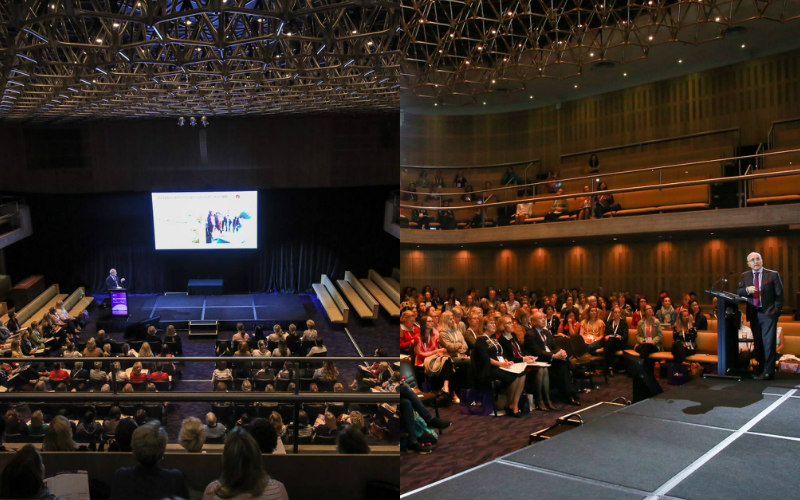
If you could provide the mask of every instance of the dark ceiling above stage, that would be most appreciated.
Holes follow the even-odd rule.
[[[406,0],[402,2],[403,41],[407,57],[402,66],[400,81],[403,89],[402,106],[405,111],[424,114],[496,112],[534,107],[584,97],[660,79],[665,79],[800,47],[800,2],[793,0],[511,0],[499,1],[448,0]]]
[[[325,111],[398,109],[399,103],[399,11],[396,2],[368,0],[5,0],[0,3],[0,118],[44,121],[62,118],[83,118],[242,115]]]

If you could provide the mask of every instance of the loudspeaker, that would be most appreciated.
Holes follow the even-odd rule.
[[[625,353],[624,356],[626,360],[630,376],[633,378],[633,402],[635,403],[654,396],[664,391],[655,378],[653,371],[646,366],[645,359]]]

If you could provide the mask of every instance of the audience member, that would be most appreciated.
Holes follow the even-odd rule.
[[[251,435],[244,429],[237,427],[230,431],[226,437],[222,458],[222,469],[219,479],[212,482],[207,486],[203,495],[203,500],[217,500],[235,498],[248,498],[268,500],[288,500],[288,495],[282,483],[269,477],[264,469],[259,446]]]
[[[261,453],[270,454],[275,453],[278,446],[279,438],[274,426],[266,419],[258,417],[254,419],[246,428],[259,446]]]
[[[675,362],[681,363],[685,361],[687,356],[695,355],[696,351],[697,331],[694,326],[692,316],[688,308],[685,308],[680,311],[679,316],[673,327],[673,343],[671,351]]]
[[[662,350],[663,339],[662,326],[659,320],[655,317],[652,306],[648,304],[645,308],[644,315],[637,328],[637,343],[634,349],[638,353],[645,359],[646,364],[652,368],[654,362],[649,360],[649,355]]]
[[[169,497],[189,498],[189,491],[182,472],[176,469],[166,469],[159,467],[158,463],[163,457],[167,443],[167,433],[154,421],[138,427],[133,433],[131,441],[131,448],[138,464],[134,466],[122,467],[115,472],[111,485],[111,499],[138,499],[145,500]]]
[[[370,450],[364,433],[356,425],[347,425],[339,431],[337,439],[337,451],[342,454],[367,454]]]
[[[496,330],[496,322],[494,317],[488,316],[483,319],[483,330],[476,342],[472,357],[473,367],[476,379],[487,387],[491,380],[499,380],[502,388],[506,392],[507,404],[506,411],[508,415],[517,417],[521,416],[518,404],[524,388],[525,380],[524,374],[517,374],[501,369],[507,368],[514,364],[512,361],[505,359],[506,354],[501,345],[495,338]]]
[[[56,415],[50,422],[45,432],[43,440],[42,451],[83,451],[87,450],[87,446],[79,446],[73,439],[73,429],[67,418],[62,415]]]
[[[0,478],[0,498],[9,499],[38,499],[61,500],[50,493],[44,482],[45,470],[44,465],[38,450],[31,444],[27,444],[18,451],[5,467]]]
[[[206,415],[206,423],[204,426],[204,432],[208,440],[209,439],[216,439],[220,438],[224,436],[227,430],[226,426],[222,423],[218,422],[217,417],[213,412],[208,412]]]
[[[655,313],[656,318],[660,321],[662,325],[671,328],[675,322],[677,318],[677,312],[672,305],[670,297],[667,296],[662,299],[662,305],[660,309]]]
[[[191,453],[198,453],[203,452],[203,446],[206,440],[206,435],[204,431],[204,427],[200,420],[195,417],[190,416],[183,420],[179,435],[179,443],[185,450]]]

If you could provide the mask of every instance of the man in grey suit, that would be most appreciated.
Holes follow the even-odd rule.
[[[743,273],[740,280],[737,293],[742,296],[747,296],[746,316],[753,334],[756,358],[759,364],[760,373],[753,378],[760,380],[770,380],[774,378],[774,372],[777,359],[776,349],[777,343],[777,320],[781,313],[784,300],[784,295],[782,281],[778,272],[763,267],[762,256],[756,252],[751,252],[747,257],[747,262],[751,270]]]

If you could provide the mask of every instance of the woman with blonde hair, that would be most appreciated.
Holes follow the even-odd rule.
[[[83,352],[83,357],[102,357],[102,349],[97,346],[95,338],[92,337],[87,340],[86,346]]]
[[[190,416],[183,420],[179,435],[179,443],[185,450],[191,453],[206,453],[202,449],[205,442],[206,438],[202,422],[195,417]]]
[[[63,415],[57,415],[52,419],[44,433],[42,448],[43,451],[82,451],[86,450],[86,446],[80,447],[73,439],[73,431],[70,423]]]

